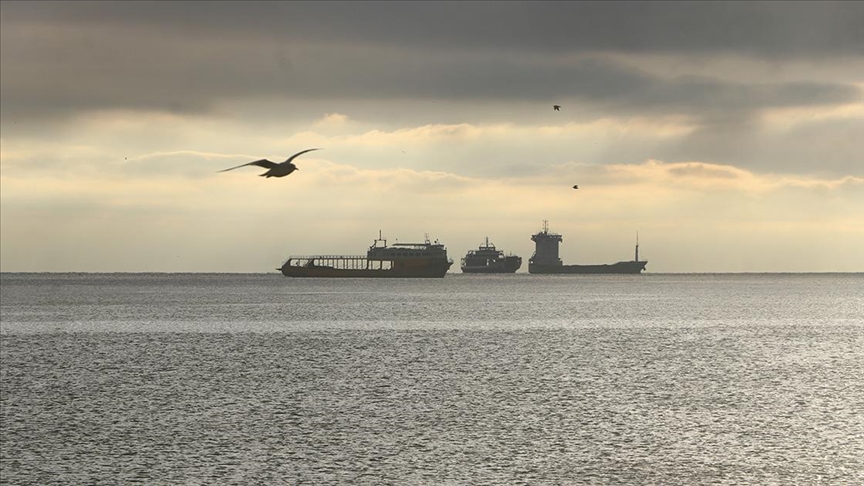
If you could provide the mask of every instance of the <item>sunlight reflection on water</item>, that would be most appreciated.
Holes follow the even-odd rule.
[[[390,282],[301,281],[250,275],[63,276],[2,275],[2,279],[2,463],[2,480],[11,484],[117,483],[242,484],[324,483],[495,484],[529,483],[742,484],[861,483],[864,478],[864,394],[858,382],[864,359],[862,276],[641,276],[634,279],[557,279],[448,277],[442,280]]]

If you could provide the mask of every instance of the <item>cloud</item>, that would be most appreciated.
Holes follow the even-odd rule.
[[[405,241],[432,232],[457,254],[489,235],[499,246],[530,256],[530,231],[547,218],[567,237],[563,255],[568,262],[612,261],[629,256],[634,232],[640,231],[654,271],[864,269],[864,143],[864,5],[859,2],[633,2],[370,2],[360,3],[268,2],[199,4],[192,2],[1,2],[0,7],[0,186],[3,269],[265,271],[289,251],[353,252],[380,229]],[[280,160],[311,146],[325,148],[296,161],[301,170],[286,179],[263,180],[255,167],[220,174],[216,171],[260,158]]]
[[[694,53],[705,55],[734,51],[765,58],[814,57],[837,54],[859,56],[864,39],[864,7],[858,2],[559,2],[413,2],[409,4],[389,2],[242,2],[220,2],[206,5],[183,1],[162,3],[42,2],[3,2],[3,19],[11,23],[44,23],[76,25],[91,29],[117,24],[122,31],[147,30],[176,35],[210,37],[230,37],[232,41],[267,36],[286,42],[308,40],[316,42],[407,45],[432,50],[458,50],[513,51],[518,53],[606,51]]]
[[[778,191],[805,189],[813,189],[815,194],[825,194],[830,191],[845,192],[864,189],[864,176],[849,176],[827,179],[822,179],[779,173],[757,173],[732,166],[695,161],[683,162],[665,162],[651,159],[640,164],[623,164],[601,165],[582,163],[569,163],[555,166],[551,172],[537,179],[537,183],[548,184],[555,180],[579,178],[581,190],[594,185],[603,186],[605,190],[612,190],[605,186],[614,186],[623,191],[631,191],[635,186],[651,187],[658,191],[715,191],[725,193],[731,191],[750,196],[762,196]]]
[[[651,159],[679,162],[701,161],[755,172],[797,174],[825,178],[863,174],[864,147],[859,140],[864,128],[862,106],[848,105],[852,108],[824,112],[811,108],[783,115],[774,115],[735,127],[706,129],[683,117],[605,118],[582,121],[555,121],[558,111],[538,125],[510,122],[484,123],[441,123],[385,129],[372,121],[339,113],[320,113],[295,123],[263,122],[251,115],[234,118],[188,117],[152,112],[114,111],[81,116],[74,125],[24,133],[4,131],[0,152],[4,175],[68,176],[72,174],[111,174],[118,177],[157,177],[184,174],[189,178],[214,177],[217,170],[262,158],[280,161],[301,150],[317,146],[325,150],[302,156],[296,163],[302,168],[311,159],[327,160],[367,169],[407,168],[494,179],[531,177],[552,166],[568,163],[590,163],[596,165],[637,165]],[[289,107],[275,103],[269,109],[278,112]]]
[[[317,121],[313,123],[313,126],[321,128],[334,127],[341,127],[345,125],[348,121],[349,117],[347,115],[338,113],[329,113]]]
[[[286,99],[295,104],[374,100],[380,119],[394,115],[382,102],[396,100],[463,103],[453,116],[471,119],[479,106],[501,103],[562,103],[580,107],[581,116],[598,111],[619,116],[688,116],[704,124],[737,124],[768,109],[814,106],[831,107],[861,100],[861,86],[819,78],[819,70],[812,69],[801,78],[776,80],[769,74],[747,81],[680,70],[678,76],[641,68],[632,58],[671,52],[684,55],[676,60],[698,72],[701,53],[767,56],[773,65],[789,57],[822,64],[864,66],[860,50],[859,4],[757,4],[630,5],[577,2],[450,5],[446,3],[411,5],[364,3],[332,14],[329,6],[266,2],[249,9],[222,2],[202,8],[192,3],[114,5],[110,3],[75,4],[75,9],[56,2],[32,7],[4,1],[0,49],[4,66],[15,66],[0,71],[3,120],[58,116],[103,109],[157,110],[184,115],[218,114],[221,107],[236,100]],[[448,30],[443,35],[432,18],[448,18]],[[284,27],[284,18],[316,19]],[[629,63],[620,60],[620,51],[631,56]],[[411,122],[420,123],[422,111]]]
[[[638,164],[561,164],[533,177],[493,179],[406,168],[366,168],[311,157],[297,174],[281,180],[263,180],[252,170],[213,175],[191,182],[185,175],[167,172],[158,177],[119,178],[109,173],[52,178],[1,175],[2,271],[269,271],[291,253],[358,253],[381,228],[390,239],[413,240],[427,233],[447,244],[453,258],[488,236],[500,247],[527,257],[533,251],[529,237],[542,219],[549,219],[554,228],[566,236],[561,256],[568,262],[618,261],[631,255],[634,232],[639,230],[652,271],[741,271],[735,259],[717,254],[719,248],[757,259],[774,252],[790,259],[750,270],[786,271],[814,269],[806,265],[818,256],[822,269],[864,270],[864,256],[856,253],[854,242],[864,241],[864,178],[813,179],[780,174],[758,174],[732,167],[696,161],[678,163],[653,160]],[[151,154],[138,160],[168,160],[179,154]],[[780,237],[791,239],[785,246],[772,249],[768,242]],[[579,191],[569,188],[573,179],[581,182]],[[181,154],[205,159],[213,154]],[[691,252],[699,244],[702,254]]]
[[[669,169],[666,173],[679,177],[687,177],[703,179],[740,179],[745,172],[739,169],[728,167],[698,163],[685,163],[683,164],[676,164],[676,166]]]

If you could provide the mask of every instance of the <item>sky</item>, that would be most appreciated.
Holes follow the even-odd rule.
[[[274,272],[289,255],[362,254],[380,233],[391,242],[441,241],[459,273],[459,258],[488,239],[500,249],[523,257],[523,273],[534,248],[530,237],[544,225],[563,236],[559,254],[565,264],[611,263],[632,259],[637,235],[648,272],[864,272],[864,2],[415,2],[24,2],[0,1],[0,272]],[[315,147],[294,161],[300,170],[284,178],[262,178],[260,167],[221,170],[265,157],[279,163],[298,151]]]

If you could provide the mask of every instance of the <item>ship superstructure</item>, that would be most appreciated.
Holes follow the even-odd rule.
[[[559,245],[563,240],[562,235],[549,231],[548,221],[544,220],[542,229],[530,237],[535,243],[535,252],[529,260],[529,273],[534,274],[637,274],[643,271],[648,262],[639,260],[639,251],[638,234],[636,245],[634,261],[622,261],[612,264],[564,265],[559,256]]]
[[[480,245],[477,250],[470,250],[463,258],[461,264],[461,270],[465,273],[515,273],[521,266],[522,258],[518,256],[510,254],[505,256],[503,251],[497,249],[494,244],[489,243],[489,239],[487,236],[485,240],[485,245]]]
[[[559,234],[550,232],[548,228],[548,221],[544,219],[542,230],[530,237],[535,243],[535,251],[529,262],[529,273],[534,273],[530,271],[531,265],[556,266],[561,266],[562,262],[559,256],[559,244],[563,241],[563,237]]]

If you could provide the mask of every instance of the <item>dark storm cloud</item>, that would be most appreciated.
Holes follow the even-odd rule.
[[[844,104],[861,99],[858,87],[832,82],[736,82],[704,77],[665,78],[611,61],[604,52],[718,55],[729,52],[765,59],[854,57],[860,63],[864,41],[864,3],[858,2],[718,2],[469,2],[239,2],[3,2],[2,8],[0,91],[3,118],[54,117],[94,109],[144,109],[174,112],[207,112],[223,101],[267,97],[301,100],[471,100],[495,102],[542,102],[571,100],[619,115],[687,115],[702,124],[736,124],[767,108]]]
[[[746,167],[751,170],[808,174],[823,177],[834,177],[840,175],[864,176],[864,143],[860,142],[864,134],[864,120],[858,118],[802,123],[787,133],[772,134],[762,132],[757,124],[747,122],[698,129],[680,141],[656,148],[653,156],[666,161],[709,160],[717,163]],[[634,157],[628,161],[635,163],[638,159]]]
[[[511,54],[437,53],[417,56],[415,51],[397,48],[374,49],[363,46],[283,46],[265,41],[232,42],[207,38],[150,37],[149,32],[123,31],[115,26],[89,31],[59,29],[37,37],[30,29],[15,27],[4,29],[2,47],[4,69],[0,73],[4,116],[53,115],[91,109],[120,108],[188,112],[206,111],[219,101],[260,96],[276,96],[291,99],[430,99],[545,102],[551,99],[572,99],[620,114],[684,114],[712,123],[724,120],[734,121],[765,108],[843,104],[858,99],[861,91],[854,86],[825,82],[735,83],[703,77],[664,78],[597,57],[572,61]]]
[[[101,25],[143,26],[159,31],[171,30],[190,35],[207,33],[230,37],[276,37],[287,40],[371,42],[446,49],[479,48],[510,51],[514,50],[572,52],[606,50],[629,52],[704,53],[727,51],[768,58],[831,55],[861,55],[864,42],[864,5],[860,2],[623,2],[350,2],[29,2],[4,2],[3,13],[11,21],[39,21]]]

